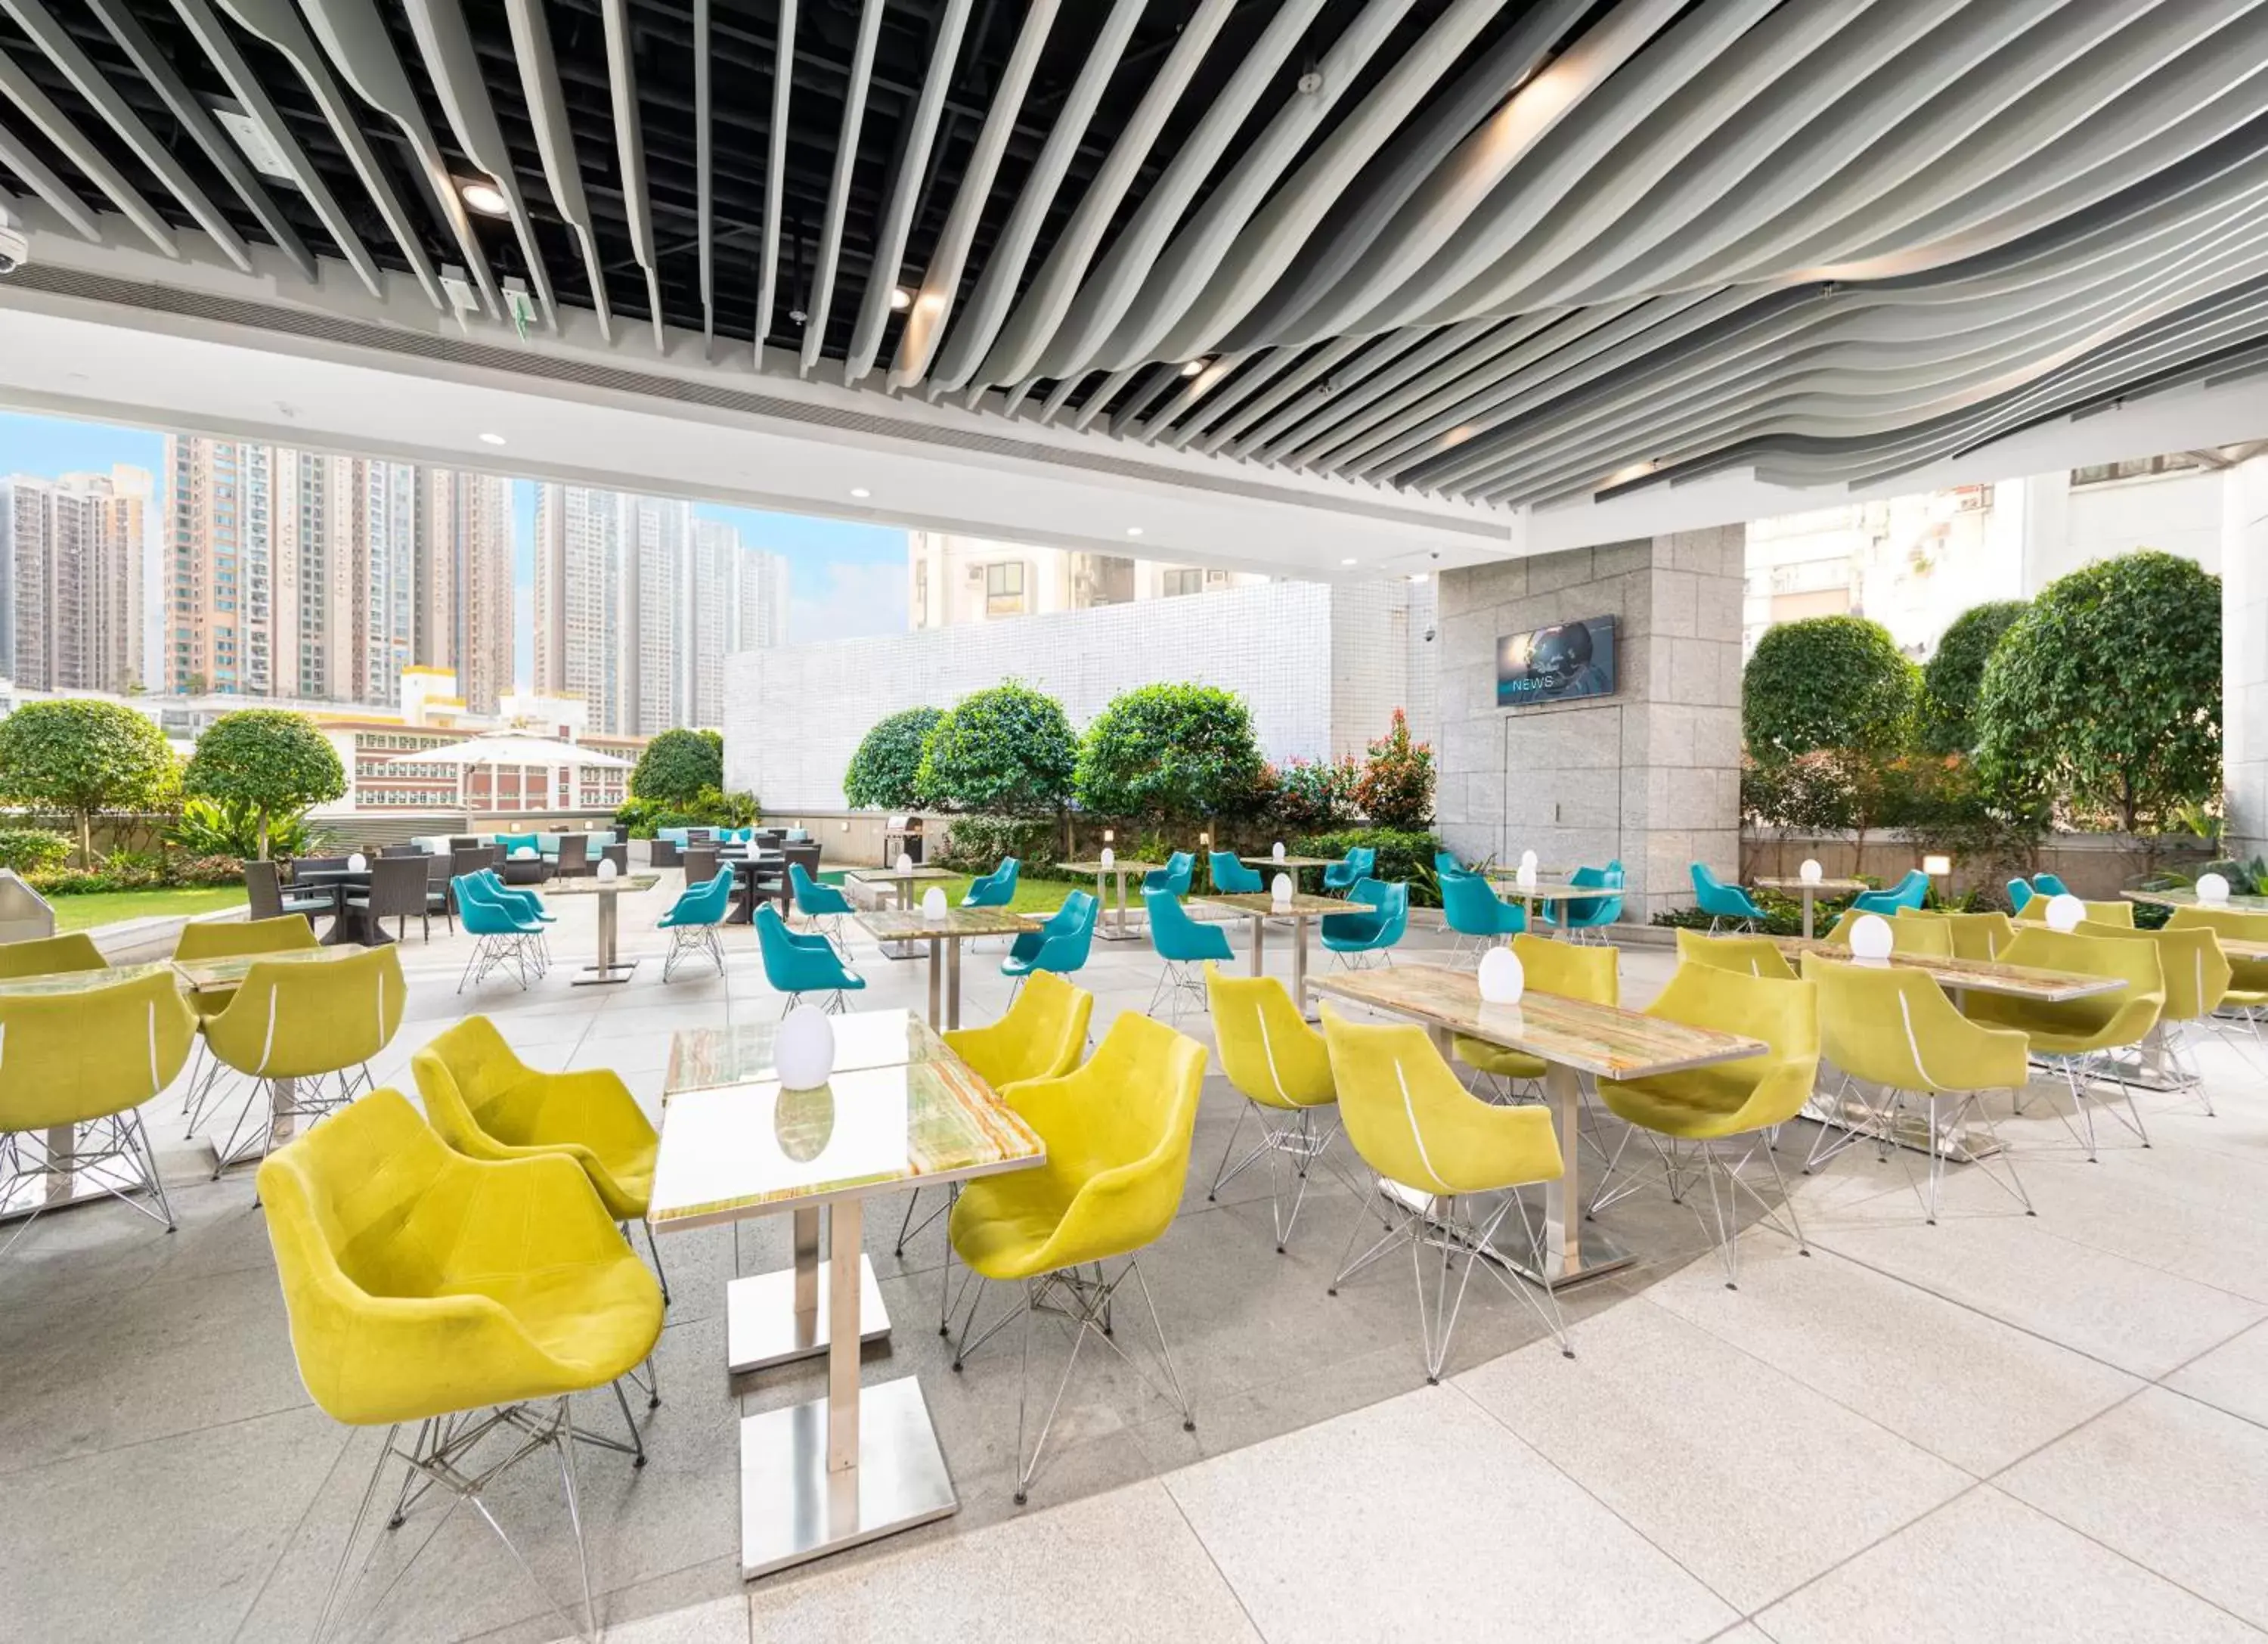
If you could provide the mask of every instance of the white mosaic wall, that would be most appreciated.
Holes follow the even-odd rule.
[[[1058,697],[1078,730],[1120,691],[1144,683],[1185,681],[1223,686],[1246,697],[1263,750],[1272,760],[1356,752],[1385,728],[1394,706],[1409,705],[1419,735],[1433,730],[1430,647],[1410,635],[1432,623],[1430,585],[1278,582],[1187,597],[895,635],[745,652],[729,659],[725,726],[727,785],[756,793],[769,812],[840,807],[842,773],[859,741],[878,719],[909,706],[949,706],[962,696],[1012,676]]]

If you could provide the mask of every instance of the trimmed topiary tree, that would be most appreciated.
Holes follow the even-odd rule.
[[[1974,712],[1986,664],[2003,635],[2028,608],[2024,601],[1989,601],[1962,612],[1946,630],[1921,674],[1920,734],[1923,748],[1938,754],[1970,754],[1978,741]]]
[[[927,737],[916,789],[924,807],[1015,815],[1044,815],[1059,809],[1072,792],[1078,748],[1062,705],[1056,699],[1020,682],[1011,682],[971,694],[944,715]]]
[[[1825,748],[1878,754],[1899,752],[1911,740],[1919,683],[1918,671],[1881,624],[1860,617],[1836,615],[1777,624],[1763,636],[1745,668],[1742,688],[1742,729],[1752,756],[1764,762]]]
[[[1166,822],[1248,810],[1266,768],[1254,735],[1248,709],[1241,696],[1217,687],[1187,683],[1161,683],[1136,688],[1115,697],[1088,727],[1079,748],[1075,775],[1075,793],[1084,811],[1098,815]]]
[[[178,778],[177,762],[163,734],[149,717],[122,704],[83,698],[30,703],[0,720],[0,796],[25,807],[48,807],[75,816],[82,864],[92,866],[91,822],[96,815],[151,809],[169,801]]]
[[[945,716],[943,711],[927,706],[907,709],[881,719],[867,733],[847,766],[842,785],[850,806],[904,811],[919,804],[918,779],[924,747],[930,733]]]
[[[245,808],[256,819],[256,856],[264,861],[269,855],[271,822],[277,818],[293,818],[314,805],[339,799],[347,792],[346,773],[333,745],[305,714],[278,710],[243,710],[220,716],[200,737],[182,778],[185,794]]]
[[[630,796],[682,807],[690,807],[705,790],[721,790],[723,783],[722,739],[718,733],[681,729],[666,730],[654,736],[640,755],[628,782]]]
[[[2076,810],[2112,816],[2125,831],[2163,826],[2177,806],[2214,800],[2221,790],[2221,606],[2220,580],[2184,557],[2144,550],[2085,567],[2048,584],[1994,649],[1984,670],[1977,705],[1980,769],[1989,793],[2015,807],[2060,800]]]

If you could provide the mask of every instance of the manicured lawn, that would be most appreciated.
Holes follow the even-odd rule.
[[[1010,905],[1011,910],[1053,912],[1061,906],[1066,893],[1083,887],[1064,881],[1026,879],[1020,875],[1015,893]],[[946,890],[949,903],[957,906],[971,881],[967,876],[954,879],[920,881],[917,888],[917,897],[932,885]],[[1130,903],[1139,896],[1130,884]],[[1084,888],[1092,890],[1092,881],[1086,881]]]
[[[77,931],[128,919],[207,913],[242,905],[247,894],[241,886],[184,889],[172,888],[61,896],[50,899],[55,913],[57,932]]]

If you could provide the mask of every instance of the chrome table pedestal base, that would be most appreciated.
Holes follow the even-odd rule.
[[[958,1503],[917,1379],[909,1376],[865,1387],[856,1394],[858,1452],[856,1466],[830,1471],[828,1397],[740,1420],[741,1567],[748,1581],[948,1515],[957,1511]]]
[[[792,1268],[733,1279],[726,1287],[726,1349],[729,1372],[737,1375],[827,1353],[830,1340],[830,1323],[824,1298],[828,1294],[830,1262],[821,1259],[816,1263],[814,1305],[801,1310],[796,1306],[798,1272]],[[860,1254],[860,1332],[862,1342],[886,1339],[891,1327],[872,1259]]]

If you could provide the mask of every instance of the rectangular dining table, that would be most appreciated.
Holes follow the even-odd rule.
[[[1516,875],[1506,879],[1492,874],[1491,877],[1510,886],[1510,896],[1523,902],[1528,927],[1535,934],[1548,934],[1557,927],[1536,928],[1537,903],[1565,903],[1579,900],[1602,900],[1622,895],[1622,891],[1609,887],[1577,885],[1557,881],[1524,885],[1518,884]]]
[[[1299,887],[1300,873],[1309,869],[1322,869],[1336,865],[1340,859],[1290,855],[1281,856],[1241,856],[1237,859],[1244,865],[1260,869],[1268,876],[1272,877],[1271,870],[1283,870],[1291,874],[1295,891]]]
[[[953,1514],[959,1505],[918,1379],[909,1375],[860,1386],[867,1277],[862,1233],[864,1200],[877,1194],[961,1182],[1044,1163],[1045,1145],[968,1065],[902,1011],[836,1017],[838,1065],[827,1084],[812,1090],[783,1090],[770,1067],[768,1041],[736,1031],[674,1053],[672,1065],[704,1077],[748,1072],[740,1082],[692,1086],[667,1096],[663,1107],[649,1219],[659,1234],[785,1213],[792,1219],[793,1266],[769,1278],[769,1305],[790,1316],[789,1331],[824,1342],[828,1386],[824,1397],[740,1419],[740,1568],[748,1580]],[[821,1213],[830,1252],[862,1251],[858,1264],[820,1258]],[[909,1060],[860,1065],[902,1047]]]
[[[1106,865],[1099,859],[1060,863],[1063,871],[1084,874],[1092,873],[1095,878],[1098,914],[1096,937],[1111,941],[1136,940],[1144,933],[1130,925],[1127,891],[1128,875],[1142,876],[1162,868],[1166,865],[1138,859],[1118,859]],[[1114,909],[1108,888],[1109,881],[1116,875],[1116,903]]]
[[[880,941],[926,943],[930,957],[928,999],[929,1020],[932,1025],[951,1028],[960,1026],[961,946],[968,940],[988,935],[1017,935],[1029,930],[1046,915],[1017,913],[1003,908],[948,908],[935,918],[917,908],[891,910],[862,910],[855,916],[858,924]]]
[[[1815,938],[1815,898],[1819,896],[1855,896],[1874,888],[1855,879],[1825,879],[1807,881],[1800,877],[1761,877],[1753,881],[1757,887],[1800,896],[1802,908],[1802,935],[1806,940]]]
[[[573,978],[573,986],[627,983],[639,962],[636,957],[624,961],[618,958],[617,897],[622,894],[644,894],[660,881],[659,874],[643,872],[607,877],[593,874],[552,881],[543,887],[543,896],[591,896],[599,899],[595,963],[582,967],[587,974]]]
[[[1264,938],[1267,921],[1273,918],[1292,923],[1292,997],[1303,1011],[1307,1010],[1305,988],[1308,961],[1307,926],[1314,920],[1336,914],[1376,911],[1375,904],[1296,893],[1287,901],[1278,902],[1269,893],[1216,893],[1190,896],[1190,902],[1221,907],[1248,918],[1252,925],[1250,974],[1256,977],[1264,973]]]
[[[861,883],[886,886],[895,891],[895,906],[902,911],[915,907],[917,885],[963,877],[952,870],[918,865],[905,868],[858,868],[849,870],[846,876]],[[901,961],[920,957],[924,950],[921,944],[911,942],[887,942],[880,945],[884,956]]]
[[[1475,972],[1422,962],[1369,971],[1336,973],[1309,979],[1308,991],[1416,1021],[1430,1029],[1445,1058],[1452,1055],[1454,1037],[1462,1035],[1535,1056],[1545,1063],[1544,1089],[1564,1161],[1561,1177],[1543,1185],[1543,1271],[1528,1276],[1554,1289],[1624,1267],[1635,1258],[1604,1230],[1584,1220],[1580,1075],[1632,1080],[1764,1054],[1770,1048],[1761,1041],[1646,1015],[1637,1011],[1529,990],[1513,1005],[1484,1003]]]

